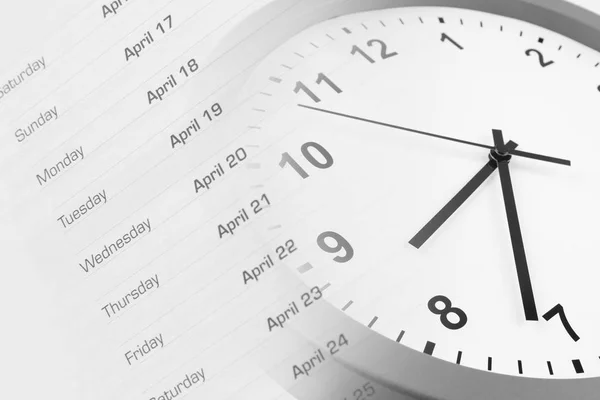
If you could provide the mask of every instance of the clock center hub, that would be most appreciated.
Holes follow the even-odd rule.
[[[512,155],[507,152],[501,152],[497,149],[491,149],[490,152],[489,156],[490,160],[496,163],[506,162],[507,163],[511,161]]]

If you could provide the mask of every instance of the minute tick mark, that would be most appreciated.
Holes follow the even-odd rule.
[[[579,359],[574,359],[576,360],[572,360],[572,363],[576,373],[579,374],[585,373],[581,362]]]
[[[312,264],[311,264],[307,262],[299,267],[297,269],[299,273],[303,274],[314,268],[313,267]]]
[[[402,330],[396,340],[397,343],[400,343],[405,333],[405,332],[406,331]]]
[[[523,373],[523,368],[522,361],[520,360],[518,360],[518,371],[521,376]]]
[[[378,319],[377,315],[376,317],[375,315],[368,325],[368,328],[372,328],[374,324],[375,324]]]

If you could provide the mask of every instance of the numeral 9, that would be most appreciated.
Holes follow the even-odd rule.
[[[354,254],[354,250],[350,244],[344,237],[339,234],[331,231],[327,231],[320,234],[317,239],[317,243],[320,248],[325,252],[334,254],[344,250],[344,256],[337,255],[333,260],[340,263],[345,263],[352,259]],[[329,238],[336,242],[333,246],[328,245],[326,241]]]

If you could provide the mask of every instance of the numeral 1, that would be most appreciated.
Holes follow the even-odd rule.
[[[375,63],[375,61],[361,49],[357,46],[355,44],[352,48],[351,53],[353,55],[357,54],[357,53],[361,55],[367,60],[371,63]]]
[[[463,50],[463,47],[450,37],[445,33],[442,33],[441,40],[443,42],[448,41],[457,47],[458,49]]]
[[[338,94],[342,92],[342,90],[329,79],[325,74],[321,73],[319,73],[318,76],[316,83],[319,84],[322,82],[324,82],[328,84],[332,89],[338,93]]]
[[[304,179],[308,178],[310,176],[309,175],[295,160],[287,151],[282,154],[282,158],[279,164],[281,168],[284,168],[286,164],[288,164]]]

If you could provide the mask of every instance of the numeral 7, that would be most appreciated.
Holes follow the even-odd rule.
[[[580,338],[573,329],[570,324],[567,318],[563,307],[561,304],[557,304],[557,305],[547,312],[543,317],[546,321],[548,321],[558,314],[563,326],[572,339],[577,342]]]

